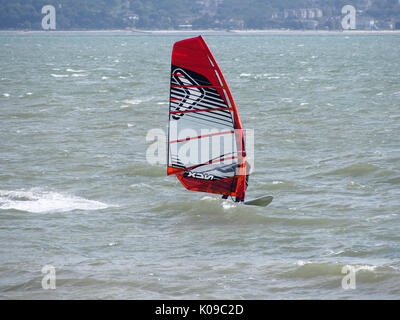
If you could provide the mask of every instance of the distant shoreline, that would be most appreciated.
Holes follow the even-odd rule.
[[[124,29],[115,29],[103,30],[54,30],[50,31],[42,30],[0,30],[0,34],[47,34],[45,33],[53,34],[82,33],[80,34],[107,33],[139,34],[155,35],[180,34],[236,34],[240,35],[273,34],[308,34],[312,35],[319,34],[344,34],[348,35],[357,34],[400,34],[400,30],[283,30],[277,29],[255,30],[210,30],[206,29],[202,30],[148,30],[132,29],[128,30]]]

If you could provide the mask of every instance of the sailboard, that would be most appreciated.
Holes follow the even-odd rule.
[[[268,205],[272,202],[273,198],[272,196],[265,196],[250,200],[247,200],[243,203],[246,205],[251,205],[262,206],[264,207]]]
[[[200,36],[176,42],[173,46],[171,64],[169,111],[167,175],[175,175],[187,190],[218,194],[226,197],[233,196],[236,202],[244,202],[247,183],[246,178],[249,173],[249,167],[246,161],[246,155],[244,133],[238,110],[224,76],[210,50],[203,38]]]

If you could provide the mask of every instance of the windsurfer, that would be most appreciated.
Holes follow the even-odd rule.
[[[246,160],[246,184],[245,188],[247,191],[248,184],[250,173],[250,168],[251,168],[249,163]],[[224,195],[223,194],[222,199],[228,199],[229,195]],[[240,198],[238,197],[236,197],[235,202],[241,202]],[[237,164],[237,168],[241,167],[240,166],[240,164]]]

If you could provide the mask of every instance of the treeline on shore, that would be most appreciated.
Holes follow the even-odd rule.
[[[400,23],[400,0],[394,0],[249,0],[12,0],[0,0],[0,29],[20,29],[37,30],[42,29],[42,20],[45,15],[42,11],[43,6],[50,5],[56,9],[57,30],[124,29],[128,28],[141,29],[177,29],[181,28],[206,29],[275,29],[279,28],[298,29],[339,29],[342,16],[341,7],[349,4],[355,6],[360,14],[385,23],[393,22],[395,26]]]

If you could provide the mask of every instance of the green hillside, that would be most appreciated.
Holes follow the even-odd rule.
[[[188,27],[195,29],[265,29],[276,28],[299,29],[340,29],[343,16],[340,9],[349,3],[357,8],[358,29],[368,28],[372,19],[375,27],[381,29],[400,28],[400,0],[357,0],[353,1],[343,0],[208,0],[37,0],[0,0],[0,29],[29,29],[38,30],[42,28],[42,19],[45,15],[40,12],[44,5],[54,5],[56,13],[57,30],[92,29],[123,29],[127,28],[144,29],[176,29]]]

